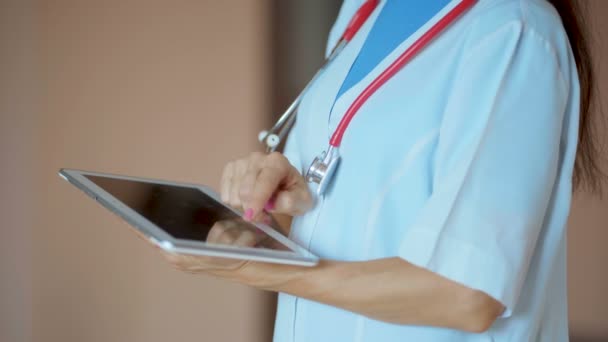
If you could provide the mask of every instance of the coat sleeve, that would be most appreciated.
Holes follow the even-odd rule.
[[[471,288],[483,291],[506,306],[504,317],[510,315],[523,285],[548,208],[558,171],[561,153],[560,140],[569,89],[562,76],[554,50],[544,39],[520,22],[510,22],[497,30],[474,46],[463,59],[447,101],[434,156],[432,194],[412,225],[405,230],[398,253],[401,258]]]

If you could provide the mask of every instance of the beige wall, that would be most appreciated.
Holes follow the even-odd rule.
[[[31,114],[35,109],[32,99],[38,94],[34,88],[37,84],[35,77],[32,40],[34,35],[32,8],[29,2],[24,0],[18,4],[17,0],[10,2],[0,1],[0,232],[2,236],[0,240],[0,341],[31,341],[31,233],[30,228],[33,222],[32,214],[28,209],[33,197],[33,185],[28,183],[32,179],[36,144],[35,123]]]
[[[3,188],[2,201],[3,229],[12,234],[11,240],[2,242],[2,293],[0,341],[9,341],[75,341],[268,341],[268,296],[249,288],[208,277],[187,275],[171,268],[157,253],[128,230],[128,226],[57,176],[59,167],[71,167],[206,183],[216,187],[223,163],[252,149],[268,104],[267,65],[268,9],[263,1],[250,0],[214,1],[157,1],[141,0],[81,1],[40,1],[30,6],[17,0],[2,2],[1,32],[17,41],[2,43],[3,57],[9,56],[5,81],[11,88],[23,79],[39,87],[40,92],[23,85],[11,92],[2,91],[11,107],[3,108],[1,119]],[[32,182],[28,190],[14,201],[18,185]],[[32,254],[20,247],[30,243]],[[28,325],[32,313],[33,332]],[[26,200],[32,205],[26,213]],[[27,72],[36,67],[40,73]],[[27,285],[32,284],[31,299]],[[27,103],[36,103],[35,111]]]

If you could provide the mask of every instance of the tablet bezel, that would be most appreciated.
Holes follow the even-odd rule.
[[[86,177],[88,175],[174,186],[195,188],[209,196],[241,217],[241,212],[224,204],[220,199],[217,193],[210,188],[203,185],[146,178],[72,169],[59,169],[59,175],[94,199],[106,208],[116,214],[147,237],[151,242],[167,251],[176,253],[242,259],[266,262],[307,266],[313,266],[318,263],[319,258],[298,245],[268,225],[261,223],[252,223],[257,227],[291,250],[283,251],[246,247],[225,246],[198,241],[179,239],[173,237],[115,197],[94,183]]]

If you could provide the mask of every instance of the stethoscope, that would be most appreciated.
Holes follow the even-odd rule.
[[[471,8],[477,0],[462,0],[410,46],[362,91],[350,106],[339,123],[330,140],[328,150],[323,152],[313,160],[305,175],[306,182],[318,184],[317,195],[322,195],[327,188],[338,166],[340,160],[339,149],[343,136],[349,124],[357,112],[372,95],[446,28],[467,10]],[[270,130],[260,132],[258,138],[261,142],[265,142],[268,152],[273,152],[288,132],[296,118],[295,111],[305,93],[331,61],[338,55],[356,34],[378,5],[379,0],[367,0],[356,12],[329,57],[293,102]]]

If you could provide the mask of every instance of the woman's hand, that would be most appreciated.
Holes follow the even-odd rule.
[[[255,230],[256,228],[240,220],[223,220],[215,223],[208,233],[206,240],[207,243],[226,246],[251,247],[255,247],[267,238],[267,235],[262,232]],[[194,273],[201,273],[206,272],[211,273],[235,271],[245,266],[248,262],[247,260],[218,257],[191,255],[171,253],[161,249],[166,259],[177,269],[185,272]]]
[[[312,207],[312,197],[304,179],[282,154],[278,153],[265,154],[261,153],[252,153],[247,157],[230,162],[225,166],[221,180],[221,200],[237,208],[245,209],[244,219],[262,221],[267,224],[271,224],[271,219],[268,213],[285,214],[290,216],[301,215]],[[240,270],[252,263],[246,260],[181,254],[170,253],[161,249],[164,256],[176,269],[191,273],[209,273],[228,278],[237,278]],[[275,248],[280,249],[284,246],[274,246],[272,239],[265,234],[252,230],[250,225],[238,220],[226,220],[218,222],[212,227],[207,236],[206,242],[213,244],[252,247],[263,245],[267,248]]]
[[[303,214],[312,207],[312,197],[309,191],[304,178],[289,162],[281,153],[275,152],[267,154],[257,152],[251,154],[247,157],[230,162],[225,166],[221,180],[221,200],[234,207],[244,209],[245,219],[251,220],[261,220],[265,216],[263,211],[294,216]]]

